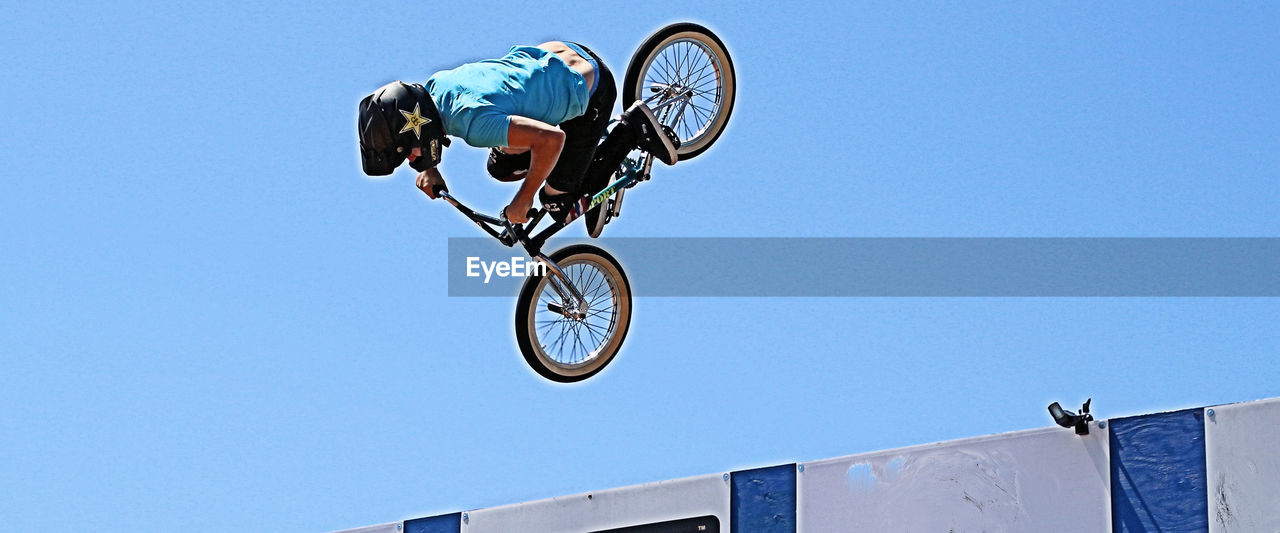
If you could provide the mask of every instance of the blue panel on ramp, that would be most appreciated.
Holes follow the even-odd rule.
[[[455,513],[451,514],[422,518],[405,521],[404,526],[405,533],[460,533],[461,527],[461,513]]]
[[[1110,471],[1112,498],[1112,531],[1117,532],[1208,532],[1205,433],[1202,409],[1194,409],[1112,420],[1110,438]]]
[[[796,533],[796,467],[793,463],[779,466],[735,472],[731,473],[731,533]]]

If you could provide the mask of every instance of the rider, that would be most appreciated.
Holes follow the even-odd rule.
[[[642,148],[669,165],[676,163],[678,142],[643,103],[637,102],[622,114],[620,123],[597,148],[597,142],[605,134],[616,97],[615,80],[603,60],[581,44],[553,40],[536,46],[515,46],[502,58],[475,62],[432,74],[424,86],[397,81],[383,86],[360,102],[358,129],[363,170],[370,176],[388,175],[407,158],[418,174],[416,185],[431,198],[436,198],[434,188],[445,183],[437,168],[443,146],[450,145],[446,135],[459,137],[472,146],[492,148],[487,167],[491,176],[504,181],[524,181],[504,213],[512,223],[526,223],[535,192],[551,216],[562,223],[576,199],[602,189],[611,173],[631,149]],[[587,215],[589,224],[599,213],[595,210]]]

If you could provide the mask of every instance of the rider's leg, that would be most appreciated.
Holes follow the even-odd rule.
[[[635,135],[631,129],[617,125],[596,149],[593,158],[584,178],[584,194],[594,194],[608,185],[608,179],[619,167],[626,155],[636,148]]]
[[[508,154],[494,147],[490,152],[487,164],[487,171],[494,178],[505,182],[518,181],[526,177],[530,166],[531,158],[529,150],[518,154]]]
[[[638,100],[624,112],[619,122],[595,151],[595,156],[584,180],[586,191],[599,191],[607,185],[607,179],[631,151],[638,148],[654,154],[658,159],[673,165],[678,157],[676,153],[678,142],[665,132],[651,111]]]
[[[607,185],[607,180],[631,151],[638,148],[654,153],[660,159],[670,157],[673,164],[676,157],[675,151],[679,144],[664,133],[653,135],[645,135],[649,132],[661,131],[661,125],[643,104],[636,102],[623,114],[622,119],[596,149],[594,157],[584,179],[584,190],[591,192],[599,191]]]
[[[595,87],[584,114],[558,125],[565,134],[565,143],[557,162],[547,179],[547,184],[540,193],[540,200],[556,220],[563,221],[573,203],[584,194],[592,194],[591,184],[584,182],[584,177],[596,154],[600,138],[605,134],[616,100],[616,88],[613,76],[603,61],[595,56],[598,66],[595,78]]]

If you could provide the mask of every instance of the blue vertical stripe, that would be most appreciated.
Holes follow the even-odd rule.
[[[1110,439],[1110,469],[1112,500],[1112,531],[1118,533],[1157,532],[1172,533],[1208,532],[1205,433],[1202,410],[1194,409],[1112,420]]]
[[[405,533],[460,533],[461,525],[461,513],[453,513],[453,514],[434,516],[405,521],[404,526]]]
[[[796,511],[797,503],[796,468],[795,463],[731,473],[731,518],[730,532],[735,533],[796,533]]]

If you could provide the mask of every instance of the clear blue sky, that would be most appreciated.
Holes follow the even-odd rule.
[[[1280,395],[1280,298],[640,298],[623,353],[605,373],[578,387],[552,386],[525,369],[510,332],[514,298],[448,298],[444,276],[446,237],[477,235],[467,220],[416,192],[408,169],[382,181],[362,177],[353,129],[358,98],[391,79],[421,80],[438,69],[554,37],[580,40],[598,51],[620,76],[637,43],[665,23],[693,19],[717,30],[733,52],[741,89],[729,130],[711,151],[637,189],[607,236],[1140,237],[1280,236],[1280,10],[1275,3],[1048,4],[743,2],[715,6],[656,1],[531,8],[525,2],[421,3],[7,3],[0,25],[3,65],[0,173],[0,521],[6,530],[91,526],[95,531],[320,531],[681,477],[1044,426],[1046,403],[1093,401],[1102,418]],[[490,210],[503,206],[513,189],[483,177],[482,151],[454,144],[441,167],[456,194]]]

